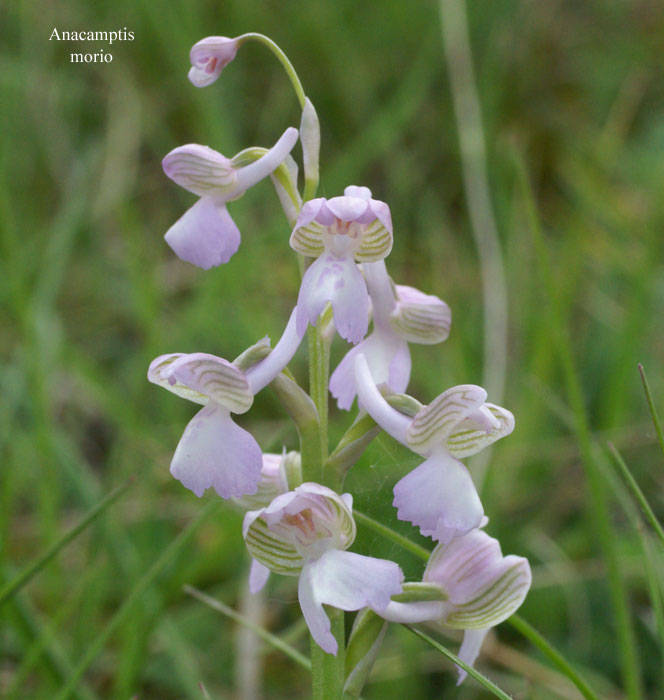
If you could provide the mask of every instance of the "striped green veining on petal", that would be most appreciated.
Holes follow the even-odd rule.
[[[472,385],[461,385],[450,389],[439,396],[421,410],[413,419],[407,430],[407,439],[410,446],[421,449],[445,440],[456,425],[461,421],[473,410],[482,404],[486,396],[486,392],[480,387]]]
[[[455,605],[453,610],[446,618],[444,624],[450,627],[465,629],[490,627],[497,624],[507,618],[521,605],[530,585],[530,578],[528,565],[526,560],[520,559],[491,585],[475,598],[467,603],[459,605]]]
[[[260,516],[250,526],[245,537],[245,541],[248,549],[253,558],[274,572],[285,575],[298,575],[305,561],[292,544],[286,542],[271,531],[265,521]]]
[[[291,247],[297,252],[309,257],[319,257],[324,251],[323,235],[324,227],[315,222],[310,222],[309,224],[296,228],[291,235],[290,242]]]
[[[248,410],[253,402],[253,396],[244,373],[229,362],[220,358],[209,356],[196,357],[190,355],[187,360],[181,360],[181,364],[174,366],[173,370],[176,377],[193,388],[204,394],[230,411],[236,413],[242,413]]]
[[[168,157],[169,176],[183,187],[201,196],[217,192],[222,193],[233,190],[237,185],[237,178],[235,169],[214,158],[207,158],[199,152],[193,153],[188,151],[176,152]]]
[[[419,303],[399,301],[391,315],[390,322],[395,331],[410,342],[425,344],[435,344],[443,341],[448,337],[451,324],[451,313],[446,304],[435,297],[429,297],[435,301]],[[426,299],[429,295],[421,295]]]
[[[487,433],[484,429],[480,428],[470,419],[463,420],[448,438],[447,444],[451,454],[458,458],[469,456],[478,452],[499,439],[511,433],[514,428],[514,418],[511,412],[499,406],[486,403],[484,405],[498,421],[499,425]]]
[[[383,259],[390,253],[393,242],[393,237],[391,232],[377,219],[362,229],[362,235],[360,243],[355,253],[356,260],[360,262],[375,262]]]
[[[201,405],[207,405],[209,397],[177,381],[172,385],[166,376],[174,362],[185,356],[183,353],[168,354],[155,359],[151,365],[148,374],[149,381],[162,387],[181,397]]]

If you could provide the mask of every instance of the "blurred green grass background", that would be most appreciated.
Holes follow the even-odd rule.
[[[452,335],[441,347],[413,346],[414,369],[410,392],[425,402],[455,383],[482,383],[482,285],[463,186],[458,137],[436,3],[417,0],[358,4],[349,0],[186,2],[7,2],[0,10],[0,394],[0,575],[7,581],[57,538],[100,498],[132,474],[138,479],[130,491],[0,611],[0,696],[10,698],[51,698],[61,687],[145,571],[203,507],[167,473],[171,455],[193,407],[146,383],[149,360],[161,353],[205,351],[232,358],[265,334],[277,339],[297,296],[297,263],[287,244],[289,230],[268,181],[252,189],[230,209],[243,234],[243,246],[228,265],[206,273],[176,259],[161,236],[195,199],[164,177],[159,160],[175,146],[198,141],[230,155],[249,145],[271,145],[286,126],[300,123],[297,102],[276,61],[258,45],[247,45],[212,88],[197,91],[187,80],[189,46],[205,35],[263,31],[286,50],[318,112],[323,132],[321,195],[336,196],[348,184],[366,185],[392,208],[396,244],[387,264],[395,280],[441,296],[453,309]],[[664,7],[657,1],[469,0],[469,26],[488,151],[488,169],[509,293],[507,405],[517,416],[517,431],[496,447],[481,495],[504,552],[529,556],[535,581],[521,613],[590,678],[603,698],[625,698],[606,580],[577,441],[547,305],[554,306],[569,334],[594,438],[599,447],[615,442],[659,515],[664,511],[662,461],[636,369],[643,362],[656,399],[664,399],[663,359],[664,95],[661,50],[664,40]],[[244,666],[234,625],[180,590],[186,582],[240,607],[248,566],[237,511],[222,504],[150,586],[90,667],[75,698],[201,699],[201,680],[212,698],[241,698],[237,673]],[[610,493],[613,534],[628,592],[646,698],[663,698],[662,658],[646,583],[639,534],[626,515],[624,491],[607,461],[598,461]],[[365,698],[488,698],[471,680],[455,691],[452,666],[405,631],[392,629]],[[503,624],[487,644],[479,666],[517,698],[579,697],[513,629]],[[358,507],[415,539],[414,529],[396,520],[390,488],[413,464],[412,457],[381,436],[347,479]],[[265,450],[295,449],[295,435],[270,391],[262,393],[246,420]],[[553,299],[542,280],[516,174],[514,153],[522,156],[532,180],[555,286]],[[267,626],[304,644],[292,579],[272,580],[261,614]],[[278,653],[268,652],[262,673],[264,698],[308,697],[307,675]],[[133,30],[135,41],[85,46],[48,40],[54,27],[60,30]],[[361,527],[356,551],[397,558],[411,579],[420,578],[421,564]],[[111,64],[71,64],[70,51],[112,51]],[[333,410],[332,435],[339,436],[349,418]],[[304,380],[305,360],[301,352],[291,367]]]

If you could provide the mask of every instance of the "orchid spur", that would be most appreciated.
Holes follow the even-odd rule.
[[[190,144],[176,148],[165,156],[162,163],[165,174],[174,182],[201,198],[165,233],[166,242],[180,258],[204,269],[208,269],[227,262],[238,249],[241,237],[240,232],[227,210],[226,203],[241,196],[247,189],[269,175],[285,160],[299,138],[297,129],[289,126],[273,147],[257,160],[240,168],[237,163],[206,146]]]
[[[361,354],[355,359],[355,378],[360,404],[385,431],[414,452],[426,458],[424,462],[400,480],[395,486],[393,504],[398,510],[399,519],[408,521],[419,527],[422,534],[444,543],[481,526],[485,514],[469,472],[458,458],[474,454],[489,444],[512,432],[514,425],[513,415],[508,410],[485,402],[487,395],[485,390],[476,385],[462,385],[451,388],[409,417],[392,407],[379,391],[369,369],[366,358]]]
[[[384,260],[371,263],[364,263],[362,267],[370,298],[373,314],[373,328],[371,333],[345,355],[331,376],[329,387],[332,394],[337,400],[339,408],[349,411],[357,393],[354,374],[355,358],[360,354],[364,354],[376,385],[385,383],[390,390],[396,393],[404,392],[408,385],[411,368],[411,358],[408,343],[432,344],[442,342],[448,337],[451,320],[450,308],[437,297],[425,294],[414,288],[402,285],[394,285],[388,275]]]
[[[330,605],[346,611],[353,611],[368,607],[379,613],[387,607],[391,597],[402,591],[403,574],[397,563],[344,551],[351,546],[355,538],[356,528],[352,513],[352,496],[348,494],[339,495],[327,487],[308,482],[276,498],[267,507],[246,513],[243,525],[244,538],[250,554],[260,564],[277,573],[299,577],[298,596],[303,614],[312,636],[318,645],[329,654],[337,655],[338,644],[330,630],[330,622],[322,605]]]
[[[242,414],[250,409],[255,394],[270,383],[288,363],[299,346],[302,336],[296,331],[296,309],[294,309],[283,335],[273,350],[264,359],[244,370],[234,363],[207,353],[173,353],[157,357],[151,364],[148,371],[149,380],[184,398],[204,406],[188,424],[172,459],[170,470],[172,474],[199,497],[211,486],[223,499],[256,493],[261,476],[262,453],[258,444],[251,434],[233,422],[231,413]]]

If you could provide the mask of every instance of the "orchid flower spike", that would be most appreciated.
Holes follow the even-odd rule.
[[[362,268],[364,273],[373,311],[373,330],[365,339],[346,354],[331,376],[329,387],[332,394],[337,400],[340,409],[350,410],[356,394],[354,371],[355,358],[360,354],[364,354],[375,382],[379,385],[385,383],[392,392],[401,393],[407,389],[411,368],[411,358],[408,343],[431,344],[442,342],[448,337],[451,323],[451,312],[447,304],[435,296],[426,294],[412,287],[401,285],[393,285],[386,269],[385,262],[381,261],[363,264]]]
[[[285,160],[299,138],[297,129],[289,127],[274,146],[257,160],[243,167],[237,167],[233,161],[206,146],[190,144],[176,148],[166,155],[162,163],[164,171],[168,177],[200,198],[165,234],[166,242],[181,259],[204,269],[226,263],[238,249],[241,237],[240,232],[227,210],[226,203],[241,196],[247,189],[269,175]]]
[[[231,413],[240,414],[249,410],[255,394],[270,383],[288,363],[299,346],[302,336],[296,331],[296,309],[294,309],[283,335],[273,350],[264,359],[245,370],[222,358],[204,353],[174,353],[157,357],[151,364],[148,371],[148,380],[184,398],[204,406],[188,424],[174,454],[170,468],[171,474],[199,497],[211,486],[224,499],[257,493],[264,456],[252,434],[232,422]]]
[[[197,87],[205,87],[216,81],[224,67],[234,59],[240,44],[237,38],[210,36],[201,40],[194,45],[190,52],[190,59],[192,67],[189,72],[188,76],[193,85]]]
[[[388,205],[372,198],[369,188],[350,186],[345,189],[344,195],[330,199],[318,198],[306,202],[301,210],[290,239],[290,245],[297,252],[317,259],[304,273],[298,299],[298,330],[303,333],[309,323],[315,326],[328,301],[332,306],[335,325],[339,335],[355,345],[365,336],[368,328],[369,300],[366,284],[356,262],[374,262],[386,258],[392,247],[392,222]]]
[[[447,542],[480,526],[483,518],[483,508],[469,472],[459,459],[473,454],[514,430],[514,418],[512,413],[501,407],[485,402],[487,395],[483,388],[473,385],[461,385],[451,388],[423,407],[411,418],[393,408],[378,390],[364,355],[360,354],[355,361],[355,378],[360,404],[385,431],[414,452],[426,458],[424,462],[400,480],[395,487],[393,504],[398,510],[398,518],[410,522],[419,527],[422,534],[441,542]]]
[[[275,498],[268,507],[246,513],[243,525],[244,538],[250,553],[255,560],[272,571],[283,575],[299,576],[298,597],[305,620],[316,643],[326,652],[336,655],[338,647],[323,605],[330,605],[346,611],[353,611],[368,607],[379,613],[389,604],[391,596],[396,595],[402,591],[403,574],[397,563],[344,551],[350,547],[355,538],[356,528],[352,513],[352,496],[348,494],[339,495],[328,488],[314,483],[305,483],[294,490]]]
[[[531,571],[527,559],[513,555],[503,556],[498,541],[480,530],[475,530],[447,544],[439,544],[432,553],[423,576],[423,584],[406,584],[415,590],[418,585],[428,592],[429,601],[400,602],[392,601],[380,615],[389,621],[411,624],[427,621],[438,621],[447,628],[464,630],[464,638],[458,655],[460,659],[470,666],[474,664],[484,639],[489,630],[512,615],[522,603],[531,585]],[[431,600],[430,590],[432,585],[440,588],[440,600]],[[467,673],[458,666],[459,684],[465,679]]]

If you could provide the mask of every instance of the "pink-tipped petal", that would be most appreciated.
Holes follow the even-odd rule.
[[[246,372],[247,379],[254,395],[274,380],[290,361],[300,345],[303,334],[298,333],[296,321],[297,315],[297,308],[292,312],[285,330],[282,336],[274,348],[265,359],[249,368]]]
[[[224,67],[234,59],[238,46],[237,40],[226,37],[212,36],[203,39],[195,44],[190,51],[190,59],[192,66],[188,75],[191,82],[197,87],[205,87],[216,81]]]
[[[255,594],[263,589],[270,575],[270,570],[265,566],[254,559],[252,559],[249,576],[249,587],[250,593]]]
[[[256,493],[261,474],[262,454],[259,446],[251,435],[232,421],[229,411],[211,401],[207,406],[197,413],[187,426],[173,457],[170,470],[172,475],[200,498],[207,488],[214,488],[218,495],[225,499]]]
[[[469,666],[473,667],[478,656],[483,642],[489,630],[490,629],[474,629],[472,630],[465,630],[462,644],[459,650],[458,658]],[[467,672],[457,665],[458,677],[457,686],[461,685],[467,676]]]
[[[327,206],[334,216],[342,221],[349,222],[355,221],[361,217],[368,209],[369,203],[366,199],[349,196],[339,196],[327,200]]]
[[[297,307],[297,332],[303,335],[308,324],[315,326],[328,301],[332,304],[335,325],[339,335],[354,344],[359,342],[366,334],[368,328],[369,310],[369,299],[364,278],[351,257],[339,257],[327,251],[317,259],[306,271],[301,284]]]
[[[237,251],[241,239],[240,232],[223,203],[217,203],[214,198],[205,196],[190,208],[169,230],[165,235],[165,240],[179,258],[204,269],[208,269],[227,262]]]
[[[375,383],[366,359],[363,354],[358,354],[355,363],[355,383],[360,404],[385,431],[401,443],[406,445],[406,435],[411,419],[390,406],[379,391]]]
[[[238,186],[238,193],[244,191],[266,177],[271,173],[282,163],[293,148],[298,139],[299,134],[298,130],[293,127],[289,127],[285,131],[275,145],[264,155],[256,161],[236,171]]]
[[[398,509],[398,518],[412,523],[420,528],[422,534],[442,542],[447,542],[466,533],[479,526],[483,515],[483,510],[480,500],[469,473],[465,466],[445,452],[437,452],[418,467],[405,476],[395,485],[393,505]]]

